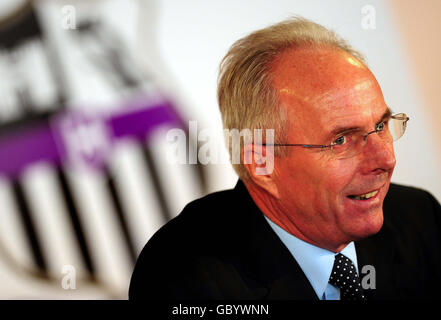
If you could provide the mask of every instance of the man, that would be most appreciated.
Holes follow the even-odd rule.
[[[418,189],[390,184],[395,164],[393,142],[404,134],[408,117],[404,114],[394,115],[386,104],[379,85],[360,54],[332,32],[306,19],[294,18],[251,34],[233,45],[221,64],[218,92],[219,103],[225,129],[275,129],[275,143],[244,143],[240,150],[242,159],[253,159],[233,165],[240,179],[235,189],[212,194],[188,204],[180,215],[168,223],[153,236],[140,255],[132,277],[129,298],[176,299],[284,299],[361,300],[431,298],[441,297],[441,206],[429,193]],[[266,156],[274,151],[272,170],[264,170],[262,163]]]

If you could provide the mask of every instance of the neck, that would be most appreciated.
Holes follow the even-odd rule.
[[[340,241],[335,237],[326,236],[317,226],[312,226],[313,232],[306,232],[301,223],[300,224],[301,219],[296,219],[294,214],[289,214],[281,205],[279,200],[275,198],[265,190],[252,182],[246,182],[245,185],[251,197],[257,206],[262,212],[269,219],[287,232],[303,241],[307,242],[318,247],[337,253],[344,249],[351,241]]]

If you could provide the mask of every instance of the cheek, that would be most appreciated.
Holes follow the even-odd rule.
[[[310,165],[308,165],[308,161],[300,157],[293,157],[289,159],[284,159],[277,164],[276,163],[277,184],[280,186],[279,191],[281,194],[283,199],[296,199],[296,203],[299,204],[310,200],[315,197],[313,193],[317,188],[317,175],[315,175],[316,170]]]
[[[286,197],[292,197],[293,192],[298,199],[306,199],[310,202],[323,203],[327,203],[332,202],[338,199],[338,195],[352,182],[358,167],[357,163],[354,159],[334,160],[324,159],[322,155],[316,158],[312,157],[305,159],[300,157],[289,161],[285,159],[276,165],[275,169],[277,173],[282,194]]]
[[[320,180],[321,172],[322,168],[318,166],[316,162],[311,159],[304,157],[296,156],[298,157],[292,157],[291,160],[284,159],[278,167],[278,177],[282,185],[289,185],[293,188],[297,189],[299,192],[305,188],[309,188],[310,185],[316,185]]]
[[[333,194],[340,192],[344,190],[346,186],[350,185],[353,180],[358,168],[357,162],[352,158],[348,159],[340,160],[335,160],[326,162],[321,173],[322,180],[324,190],[328,190]]]

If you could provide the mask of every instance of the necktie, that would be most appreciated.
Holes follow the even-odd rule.
[[[360,280],[358,276],[357,271],[354,265],[351,260],[339,252],[335,257],[333,269],[330,276],[329,283],[339,288],[340,288],[340,300],[353,300],[362,301],[366,300]]]

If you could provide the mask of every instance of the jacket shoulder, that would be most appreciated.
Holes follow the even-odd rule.
[[[184,236],[186,237],[180,241],[200,236],[210,236],[204,231],[213,227],[217,229],[229,219],[234,209],[233,205],[235,196],[233,190],[226,190],[209,194],[193,201],[187,204],[179,214],[168,222],[158,230],[149,242],[155,242],[164,240],[169,237]]]
[[[129,299],[135,299],[143,297],[155,299],[185,297],[189,298],[203,296],[200,292],[217,292],[217,288],[204,288],[215,284],[209,276],[207,269],[219,270],[223,268],[214,252],[218,253],[229,247],[227,239],[233,236],[231,230],[226,231],[233,207],[234,193],[231,189],[210,194],[187,204],[180,214],[161,227],[150,239],[144,247],[139,256],[132,277],[129,292]]]
[[[388,193],[385,199],[385,207],[389,209],[393,207],[403,209],[423,209],[419,206],[427,207],[426,206],[435,208],[439,204],[432,194],[425,190],[419,188],[392,183],[391,184]]]
[[[413,187],[395,184],[391,184],[387,195],[384,202],[383,209],[385,222],[390,228],[408,232],[412,231],[417,237],[432,234],[436,237],[431,241],[439,241],[434,239],[438,237],[441,230],[441,206],[434,196],[425,190]]]

